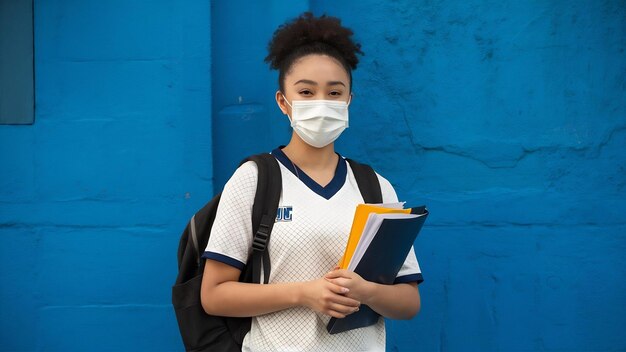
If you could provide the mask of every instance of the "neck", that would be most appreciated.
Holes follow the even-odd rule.
[[[319,169],[329,167],[334,167],[337,163],[338,156],[335,154],[334,147],[334,142],[322,148],[316,148],[309,145],[305,142],[294,132],[290,142],[286,147],[282,149],[283,151],[292,162],[302,169]]]

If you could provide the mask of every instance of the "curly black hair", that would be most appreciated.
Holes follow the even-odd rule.
[[[363,55],[360,44],[352,41],[353,30],[342,26],[339,18],[325,15],[316,18],[311,12],[305,12],[298,17],[278,27],[268,45],[268,54],[264,62],[270,63],[270,68],[279,70],[278,82],[281,91],[284,92],[284,79],[294,63],[299,59],[310,54],[323,54],[337,59],[345,69],[352,81],[351,71],[356,68],[359,60],[357,54]]]

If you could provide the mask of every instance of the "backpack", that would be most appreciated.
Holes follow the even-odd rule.
[[[251,318],[241,318],[214,316],[206,313],[201,304],[200,294],[202,278],[206,259],[201,257],[207,245],[221,195],[219,193],[191,218],[181,236],[178,248],[178,275],[172,289],[172,302],[176,315],[181,335],[186,351],[240,351],[243,340],[251,325]],[[271,154],[266,153],[248,157],[242,161],[240,165],[248,161],[254,161],[258,168],[258,181],[252,213],[253,243],[252,253],[239,278],[239,282],[260,283],[261,267],[264,272],[264,284],[268,283],[271,265],[267,246],[276,217],[282,186],[281,172],[277,160]],[[377,177],[373,169],[367,165],[358,163],[350,159],[346,159],[350,164],[360,191],[366,203],[382,203],[382,194]]]

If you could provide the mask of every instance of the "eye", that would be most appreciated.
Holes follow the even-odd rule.
[[[312,90],[304,89],[299,92],[299,94],[303,96],[312,96],[313,94]]]
[[[334,97],[338,97],[342,95],[342,92],[340,91],[331,91],[329,94],[329,95]]]

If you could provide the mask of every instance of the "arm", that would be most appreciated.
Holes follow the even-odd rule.
[[[295,283],[257,284],[244,283],[238,282],[240,270],[223,263],[212,260],[206,260],[201,290],[201,300],[203,308],[208,314],[224,316],[239,317],[257,316],[293,307],[304,306],[314,310],[334,317],[341,318],[356,311],[360,304],[357,300],[344,296],[349,290],[326,280],[322,278],[312,281]]]
[[[383,285],[371,282],[367,282],[371,285],[370,292],[370,297],[365,304],[381,315],[393,319],[410,319],[417,315],[421,307],[419,291],[416,283],[404,283],[392,285]]]
[[[351,291],[346,295],[367,305],[375,311],[385,317],[393,319],[410,319],[418,313],[421,307],[419,291],[416,283],[403,283],[391,285],[385,285],[367,281],[362,278],[356,273],[343,269],[333,271],[325,276],[326,280],[330,282],[349,289]]]

